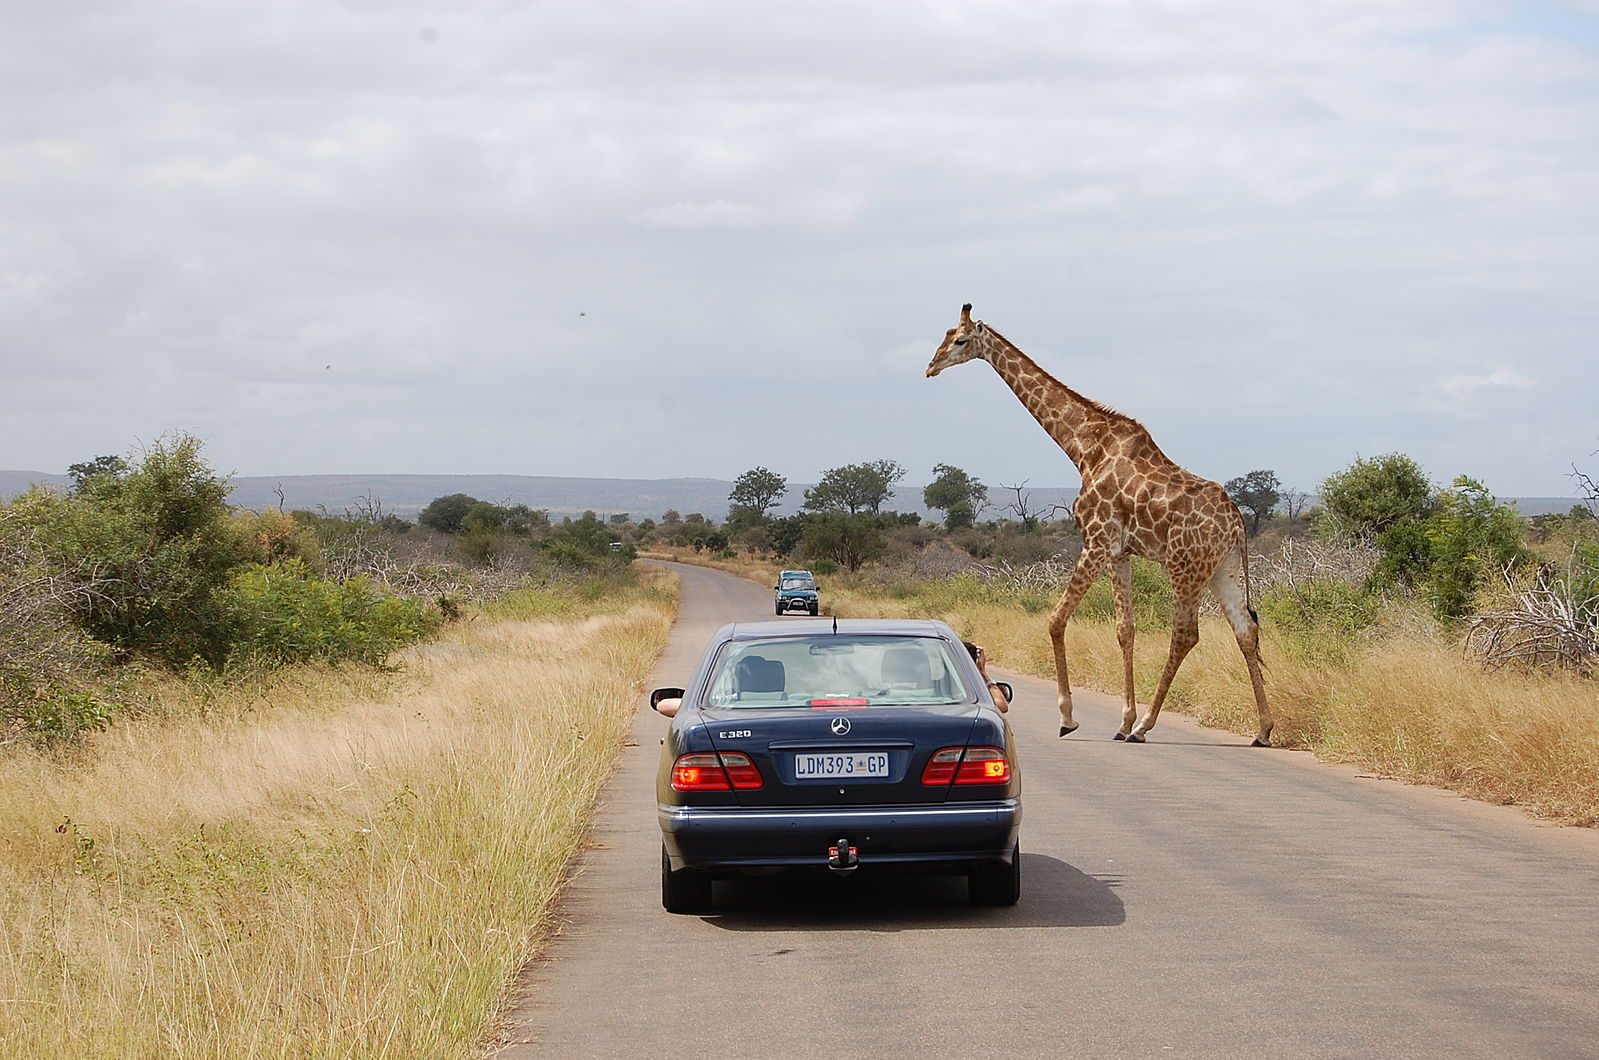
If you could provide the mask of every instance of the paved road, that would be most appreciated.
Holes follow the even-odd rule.
[[[718,884],[713,916],[670,916],[660,908],[653,772],[664,722],[644,708],[564,908],[565,927],[544,958],[531,967],[506,1030],[504,1056],[700,1057],[975,1056],[1599,1056],[1599,834],[1534,824],[1516,812],[1361,776],[1299,753],[1247,748],[1247,739],[1198,727],[1167,712],[1146,746],[1112,742],[1120,708],[1109,696],[1079,694],[1080,731],[1062,742],[1049,684],[1020,677],[1011,718],[1019,734],[1025,779],[1024,896],[1014,909],[970,909],[960,880],[851,878],[814,891],[775,879]],[[679,565],[684,609],[654,683],[683,684],[709,633],[722,621],[769,618],[769,590],[716,572]]]

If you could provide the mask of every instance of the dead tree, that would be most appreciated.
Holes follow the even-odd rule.
[[[1014,513],[1020,521],[1025,532],[1030,532],[1037,527],[1040,522],[1052,518],[1061,511],[1070,514],[1070,507],[1057,503],[1052,505],[1047,509],[1032,507],[1031,494],[1027,489],[1028,480],[1023,480],[1018,484],[1000,484],[1000,488],[1013,492],[1015,500],[1004,506],[1004,510]]]

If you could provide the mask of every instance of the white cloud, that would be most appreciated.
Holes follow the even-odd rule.
[[[642,217],[647,224],[655,227],[687,230],[721,228],[747,229],[756,227],[766,215],[766,211],[751,204],[730,202],[724,199],[700,202],[678,202],[655,207],[643,212]]]
[[[831,463],[888,456],[914,466],[959,462],[988,481],[1072,482],[1076,473],[982,364],[923,380],[929,349],[964,300],[1070,384],[1145,419],[1168,452],[1215,478],[1267,464],[1305,485],[1382,441],[1513,494],[1564,492],[1566,463],[1591,449],[1599,263],[1599,35],[1589,14],[1541,20],[1476,0],[1426,2],[914,5],[896,3],[543,5],[140,5],[106,2],[19,8],[0,37],[0,246],[0,464],[51,469],[183,425],[208,436],[218,463],[252,473],[369,469],[638,475],[733,474],[757,462],[806,481]],[[851,426],[822,435],[770,429],[773,393]],[[1481,416],[1541,439],[1536,458],[1481,431]],[[662,408],[694,430],[663,430]]]
[[[1484,415],[1491,411],[1490,403],[1495,399],[1495,392],[1532,390],[1537,385],[1536,381],[1512,366],[1502,365],[1477,374],[1457,374],[1442,379],[1434,392],[1424,397],[1423,407],[1462,417]]]

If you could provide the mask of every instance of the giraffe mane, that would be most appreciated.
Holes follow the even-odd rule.
[[[1079,393],[1053,376],[1035,362],[1036,366],[1065,390],[1075,399],[1098,412],[1114,420],[1131,424],[1147,431],[1141,421],[1107,404]],[[1032,361],[1024,352],[995,328],[984,321],[983,326],[992,335],[1024,357]]]

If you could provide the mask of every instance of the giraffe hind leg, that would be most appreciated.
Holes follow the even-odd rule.
[[[1236,639],[1248,670],[1257,709],[1259,727],[1252,745],[1269,748],[1274,722],[1268,705],[1264,686],[1262,664],[1259,648],[1259,623],[1255,611],[1247,605],[1239,579],[1242,557],[1234,553],[1211,578],[1211,589],[1234,631]]]

